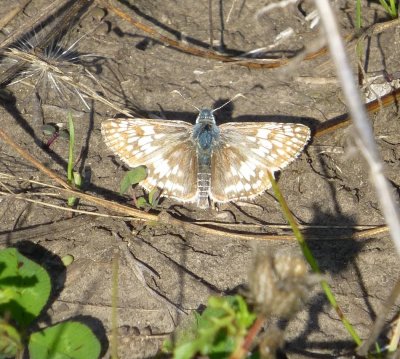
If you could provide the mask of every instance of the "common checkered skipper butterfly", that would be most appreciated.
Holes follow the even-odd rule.
[[[182,121],[174,121],[132,118],[108,119],[102,123],[102,133],[109,148],[131,167],[146,165],[149,176],[140,184],[149,191],[156,187],[160,189],[162,196],[173,198],[183,202],[196,202],[200,208],[210,207],[209,199],[213,202],[225,202],[251,198],[263,192],[271,186],[267,171],[273,173],[285,167],[297,157],[310,138],[310,130],[306,125],[291,123],[263,122],[227,123],[217,126],[212,110],[201,109],[195,125]]]

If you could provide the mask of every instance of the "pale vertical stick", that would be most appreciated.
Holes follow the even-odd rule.
[[[334,61],[339,79],[342,87],[353,123],[356,130],[356,141],[369,166],[371,177],[373,180],[385,220],[388,226],[398,254],[400,253],[400,217],[398,208],[395,202],[395,194],[393,188],[390,186],[383,173],[383,165],[378,152],[370,122],[367,116],[366,110],[354,81],[354,76],[352,72],[338,28],[332,8],[328,0],[316,0],[315,3],[319,11],[333,61]]]

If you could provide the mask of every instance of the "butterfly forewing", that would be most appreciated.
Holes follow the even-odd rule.
[[[162,196],[171,197],[190,202],[195,200],[197,195],[197,164],[196,149],[191,139],[192,125],[182,121],[172,121],[129,118],[123,119],[110,119],[102,122],[102,133],[108,147],[113,151],[130,167],[145,165],[148,171],[148,177],[140,184],[148,190],[158,187],[162,190]]]
[[[271,123],[227,123],[220,126],[220,139],[213,151],[211,177],[211,189],[210,193],[212,201],[223,202],[254,197],[267,189],[271,186],[268,176],[268,172],[273,173],[285,167],[297,157],[310,138],[310,130],[307,126],[299,124]]]

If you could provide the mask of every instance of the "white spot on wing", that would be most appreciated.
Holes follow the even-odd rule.
[[[153,137],[155,140],[158,140],[166,136],[164,135],[166,134],[160,133],[155,134]]]
[[[128,142],[129,144],[137,141],[138,139],[138,137],[134,136],[129,136],[127,140],[127,144]]]
[[[141,137],[138,141],[138,145],[141,146],[142,146],[153,141],[153,137],[151,136],[143,136],[145,137]]]
[[[144,126],[140,128],[143,130],[144,135],[153,135],[155,133],[154,128],[153,126]]]
[[[253,170],[250,169],[246,162],[242,162],[240,169],[240,172],[243,177],[248,181],[250,181],[250,178],[255,175]]]
[[[239,181],[236,185],[236,191],[239,192],[243,191],[244,187],[242,183],[240,182]]]
[[[237,176],[238,174],[238,172],[236,168],[232,165],[230,167],[230,172],[234,175],[232,176]]]
[[[263,128],[262,128],[257,131],[257,136],[263,138],[267,138],[270,133],[270,130]]]

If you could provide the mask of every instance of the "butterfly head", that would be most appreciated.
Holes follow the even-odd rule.
[[[213,111],[209,109],[201,109],[199,114],[196,120],[196,124],[200,123],[211,124],[215,125],[216,123],[215,118],[213,114]]]

